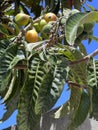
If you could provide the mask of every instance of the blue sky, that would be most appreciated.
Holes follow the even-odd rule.
[[[16,123],[16,117],[17,111],[15,111],[11,117],[12,118],[10,118],[6,121],[2,123],[0,123],[0,130],[1,130],[7,127]],[[70,92],[68,91],[67,90],[67,84],[66,86],[65,84],[64,89],[60,98],[56,104],[55,107],[59,106],[60,105],[66,101],[67,100],[68,100]],[[86,46],[88,54],[92,53],[94,50],[98,49],[98,42],[97,42],[93,40],[91,43],[91,44],[88,45],[87,41],[84,41],[84,45]],[[0,101],[0,119],[2,117],[5,111],[2,109],[4,109],[4,105],[1,105],[2,101]],[[88,1],[88,5],[89,4],[96,8],[97,10],[98,8],[98,2],[97,4],[98,1],[97,0],[93,0],[92,4],[91,2],[89,3]],[[94,28],[94,34],[97,38],[98,36],[98,24],[96,24]],[[98,59],[98,55],[96,56],[94,57]]]

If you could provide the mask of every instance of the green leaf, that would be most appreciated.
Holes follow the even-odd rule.
[[[18,107],[18,102],[20,94],[20,91],[22,87],[21,81],[22,83],[21,78],[22,76],[23,78],[23,73],[22,75],[21,71],[17,71],[17,76],[13,74],[15,76],[13,77],[12,75],[12,79],[9,87],[7,92],[6,93],[5,97],[4,95],[3,103],[5,103],[5,109],[6,111],[3,116],[1,120],[4,121],[8,119]],[[12,83],[13,80],[15,80],[13,84]]]
[[[87,71],[88,77],[88,86],[93,88],[97,87],[95,88],[98,88],[98,60],[93,59],[89,61],[88,64],[87,70],[89,71]]]
[[[66,59],[62,55],[57,53],[54,56],[54,50],[50,50],[52,49],[48,50],[47,51],[46,56],[46,60],[45,61],[41,60],[40,56],[37,54],[33,55],[30,59],[29,63],[27,64],[29,65],[28,73],[26,81],[25,81],[23,89],[22,89],[19,103],[18,108],[19,110],[18,119],[17,119],[19,127],[20,130],[24,129],[26,130],[33,129],[36,125],[40,119],[42,113],[46,112],[52,108],[58,99],[63,89],[64,85],[66,81],[67,74],[67,70],[66,69],[68,64]],[[51,56],[50,54],[51,52]]]
[[[52,69],[49,70],[49,71],[44,78],[40,88],[39,91],[38,97],[36,101],[35,107],[35,111],[36,110],[41,113],[41,112],[45,112],[52,108],[60,96],[63,89],[64,85],[66,82],[67,73],[66,66],[66,60],[62,60],[62,62],[56,63],[57,64],[53,66]]]
[[[7,72],[6,74],[2,74],[2,75],[0,75],[0,95],[2,99],[4,97],[6,92],[7,92],[7,86],[11,77],[11,72]],[[4,85],[4,86],[3,85]],[[3,86],[3,87],[2,86]]]
[[[5,49],[7,50],[5,52],[2,56],[1,54],[0,61],[1,61],[0,66],[0,93],[4,91],[6,89],[9,82],[11,75],[11,71],[13,71],[8,69],[15,56],[17,55],[17,45],[13,44],[13,45]]]
[[[28,79],[28,77],[27,77],[24,82],[24,85],[21,91],[21,92],[18,105],[18,110],[17,123],[19,130],[24,130],[22,129],[28,130],[32,130],[30,129],[34,130],[33,129],[36,125],[38,119],[35,119],[39,117],[35,115],[33,105],[34,105],[32,99],[32,93],[33,87],[31,83],[30,85],[30,81]]]
[[[10,119],[10,117],[13,113],[13,111],[14,113],[16,109],[17,111],[18,106],[17,108],[19,97],[19,92],[16,93],[18,94],[14,94],[16,95],[5,104],[6,106],[5,110],[7,110],[4,114],[1,120],[2,121],[6,121],[9,117]]]
[[[8,88],[8,90],[5,96],[4,97],[3,103],[4,102],[6,102],[9,98],[14,88],[16,78],[16,74],[15,72],[11,80],[10,84]]]
[[[79,49],[81,53],[85,56],[87,55],[87,51],[83,43],[81,43],[77,46],[79,46]]]
[[[42,46],[43,43],[45,43],[45,39],[44,41],[40,41],[32,44],[32,43],[27,44],[26,46],[26,50],[31,52],[32,50],[37,48],[38,47]]]
[[[88,86],[87,81],[87,68],[86,63],[81,62],[83,63],[77,63],[78,60],[82,59],[83,58],[83,54],[81,53],[79,49],[75,49],[75,48],[63,45],[63,47],[61,44],[59,49],[58,47],[58,53],[64,54],[69,61],[70,61],[69,65],[70,73],[68,75],[68,80],[70,80],[81,85],[85,85],[86,88]],[[74,63],[72,62],[76,62],[76,63]]]
[[[86,118],[88,115],[89,110],[90,106],[90,100],[88,94],[85,92],[82,93],[82,94],[80,103],[77,109],[76,110],[76,111],[73,115],[71,120],[71,124],[69,125],[68,130],[73,130],[83,123]]]
[[[98,41],[98,37],[97,37],[90,35],[90,37],[91,39],[96,41],[97,43]]]
[[[25,60],[25,56],[23,51],[21,50],[17,50],[17,54],[13,59],[8,68],[8,70],[14,69],[12,68],[16,66],[17,66],[18,63],[23,62],[21,61]],[[21,64],[22,64],[23,63],[21,63]]]
[[[72,88],[70,90],[71,92],[69,100],[65,103],[54,113],[54,117],[57,118],[61,118],[65,116],[65,115],[69,115],[69,114],[74,112],[76,110],[80,103],[82,92],[82,88],[75,87],[74,85],[69,87]]]
[[[6,52],[7,47],[8,47],[11,42],[10,40],[6,39],[2,40],[0,40],[0,60],[1,58]]]
[[[81,64],[72,65],[70,68],[69,79],[70,80],[84,87],[88,87],[87,80],[87,75],[86,64],[85,63],[81,63]]]
[[[91,108],[92,109],[91,113],[92,111],[91,116],[93,116],[97,121],[98,117],[98,105],[97,101],[98,95],[98,60],[92,59],[90,60],[89,61],[87,67],[88,72],[87,70],[88,81],[88,85],[91,89],[92,87],[92,105]]]
[[[92,117],[94,117],[94,119],[98,120],[98,99],[97,101],[98,97],[98,88],[94,88],[92,89],[93,91],[92,102],[92,106],[93,112],[92,113]]]
[[[25,129],[26,130],[30,130],[34,128],[39,120],[40,120],[40,115],[36,114],[34,107],[35,107],[36,98],[37,98],[40,85],[43,78],[44,72],[42,67],[43,65],[40,66],[40,59],[36,53],[33,58],[32,56],[29,62],[29,69],[26,73],[25,75],[25,79],[23,87],[21,91],[18,107],[18,111],[19,111],[17,118],[17,121],[19,129],[21,130]]]
[[[55,103],[59,97],[65,83],[66,79],[67,72],[66,69],[68,63],[67,62],[65,58],[60,55],[57,57],[55,57],[56,58],[54,62],[54,58],[54,50],[50,50],[50,52],[46,52],[49,54],[51,51],[51,55],[48,56],[48,62],[47,60],[43,61],[39,61],[41,62],[36,66],[38,66],[37,69],[36,73],[34,71],[36,70],[32,70],[35,68],[34,60],[33,59],[31,66],[32,64],[31,68],[30,66],[31,70],[29,70],[32,76],[32,82],[34,79],[34,86],[33,86],[34,88],[33,93],[35,105],[35,112],[40,114],[40,113],[45,112],[51,108],[52,108]],[[37,75],[33,76],[35,74]],[[53,57],[52,55],[53,52]]]
[[[98,21],[98,12],[97,11],[93,11],[88,13],[87,12],[85,13],[81,13],[83,12],[76,13],[69,17],[66,22],[65,31],[65,35],[66,39],[69,44],[70,45],[74,45],[74,42],[76,38],[77,30],[78,26],[85,23],[90,23]]]

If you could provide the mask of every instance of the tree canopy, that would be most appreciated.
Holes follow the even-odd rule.
[[[98,104],[97,100],[98,96],[98,60],[93,57],[98,54],[98,49],[88,55],[86,48],[83,43],[83,40],[88,39],[88,44],[90,44],[93,39],[98,41],[98,39],[93,34],[93,30],[94,26],[98,21],[98,11],[93,7],[87,4],[85,0],[32,0],[1,0],[0,3],[0,63],[0,95],[3,102],[6,106],[6,111],[1,120],[4,121],[8,119],[12,114],[16,110],[18,110],[17,119],[17,125],[20,130],[34,130],[34,129],[40,120],[41,114],[49,112],[55,104],[59,98],[63,90],[65,84],[68,84],[68,89],[71,93],[68,101],[60,106],[51,116],[55,118],[61,118],[65,116],[70,115],[71,122],[68,126],[67,130],[74,130],[80,125],[81,125],[88,115],[92,118],[93,116],[97,121],[98,117]],[[32,31],[27,34],[29,30],[34,30]]]

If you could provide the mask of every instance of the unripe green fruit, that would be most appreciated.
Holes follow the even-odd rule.
[[[78,27],[77,32],[77,36],[79,36],[84,30],[84,28],[83,24],[79,26]]]
[[[19,26],[26,26],[28,23],[30,19],[30,16],[26,14],[22,13],[18,13],[15,17],[15,21],[18,25]]]
[[[61,26],[62,25],[66,24],[67,18],[62,18],[60,24],[61,22]]]
[[[53,26],[50,24],[48,24],[44,26],[42,30],[43,33],[45,33],[49,34]]]
[[[53,26],[52,24],[48,24],[44,26],[41,32],[41,36],[46,39],[50,37],[49,36],[51,30]]]
[[[37,22],[38,23],[34,23],[33,25],[37,32],[40,32],[39,23]]]
[[[84,26],[84,31],[88,33],[92,31],[94,26],[94,23],[85,23]]]
[[[40,32],[42,30],[43,28],[47,23],[45,19],[41,19],[39,23]]]

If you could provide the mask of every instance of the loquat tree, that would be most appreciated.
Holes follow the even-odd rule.
[[[41,116],[51,110],[59,98],[63,90],[65,84],[67,84],[70,95],[69,100],[53,111],[51,115],[53,119],[59,119],[68,116],[70,121],[67,126],[66,130],[75,130],[78,126],[82,124],[88,115],[90,118],[94,117],[97,121],[98,117],[98,104],[97,100],[98,96],[98,60],[94,60],[94,56],[98,54],[98,49],[92,53],[88,55],[86,48],[82,42],[83,40],[88,39],[88,44],[90,44],[93,39],[97,41],[98,40],[93,34],[93,30],[94,26],[98,21],[98,11],[89,5],[86,4],[86,0],[21,0],[1,0],[0,3],[0,95],[3,102],[6,106],[6,111],[1,120],[1,121],[5,121],[12,115],[15,110],[18,110],[17,119],[17,126],[18,130],[36,130],[41,118]]]

